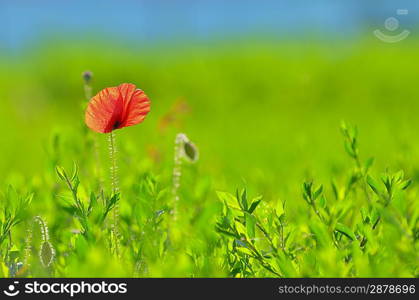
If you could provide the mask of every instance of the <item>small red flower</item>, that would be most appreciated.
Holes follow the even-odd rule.
[[[108,133],[114,130],[138,124],[142,122],[150,110],[150,101],[149,99],[142,90],[136,88],[135,84],[123,83],[116,87],[105,88],[92,98],[89,103],[85,113],[85,121],[87,126],[94,131],[102,133]]]

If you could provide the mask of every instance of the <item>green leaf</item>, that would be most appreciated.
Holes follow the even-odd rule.
[[[248,210],[247,195],[246,189],[243,189],[241,196],[241,198],[242,208],[246,211]]]
[[[370,219],[369,214],[366,208],[362,207],[360,210],[363,221],[363,222],[368,223],[370,222]]]
[[[62,167],[57,165],[55,169],[57,174],[61,180],[66,180],[67,175],[66,174],[65,169]]]
[[[304,182],[303,185],[303,196],[307,203],[311,204],[312,196],[312,187],[313,183],[311,182]]]
[[[283,202],[280,200],[278,200],[277,203],[275,210],[276,211],[276,215],[279,217],[280,217],[285,214]]]
[[[235,221],[235,227],[237,231],[240,235],[246,236],[247,234],[247,230],[245,226],[241,223],[239,221]]]
[[[374,192],[375,194],[380,195],[380,190],[378,184],[371,176],[367,175],[366,179],[368,184]]]
[[[369,157],[371,158],[367,159],[364,165],[364,168],[365,172],[368,172],[371,167],[372,166],[374,162],[374,158],[373,157]]]
[[[100,221],[103,222],[106,218],[109,212],[114,208],[116,204],[120,199],[120,193],[115,193],[117,194],[113,194],[111,198],[108,198],[106,202],[106,206],[104,211],[101,217]]]
[[[2,261],[0,261],[0,277],[2,278],[6,278],[10,277],[9,273],[9,269],[6,264]]]
[[[253,256],[253,255],[252,251],[245,247],[241,246],[239,247],[237,247],[237,251],[243,254]]]
[[[322,192],[323,190],[323,185],[320,185],[319,187],[315,192],[313,196],[313,200],[316,200]]]
[[[249,248],[246,243],[238,239],[235,239],[234,242],[237,247],[236,249],[244,254],[253,256],[254,254]]]
[[[346,151],[350,156],[354,158],[355,156],[356,158],[356,154],[353,149],[350,143],[346,141],[345,140],[344,146]]]
[[[339,193],[337,185],[335,181],[333,179],[331,183],[333,193],[336,200],[340,199],[339,198]]]
[[[325,209],[327,205],[327,201],[324,195],[322,195],[319,199],[319,207],[323,208],[324,209]]]
[[[74,164],[73,169],[73,173],[71,179],[71,181],[74,181],[78,175],[78,166],[74,161],[73,166]]]
[[[83,235],[78,234],[75,238],[74,244],[76,252],[83,257],[87,254],[89,247],[88,243]]]
[[[245,214],[246,230],[247,234],[250,239],[254,239],[255,238],[255,234],[256,218],[252,215],[246,212]]]
[[[400,185],[400,189],[404,190],[406,189],[411,185],[412,181],[410,178],[409,180],[403,181]]]
[[[355,234],[353,232],[350,228],[345,225],[341,223],[337,223],[335,227],[335,230],[341,233],[347,237],[352,240],[355,240],[356,238]]]
[[[294,266],[292,260],[288,257],[282,252],[279,252],[277,258],[275,262],[283,275],[283,276],[288,277],[298,277],[298,272]]]
[[[252,203],[249,208],[248,211],[251,214],[255,210],[262,200],[262,196],[259,196],[254,199],[253,199]]]
[[[222,234],[227,236],[228,237],[237,238],[237,237],[234,233],[228,232],[230,231],[225,230],[218,225],[216,225],[216,231]]]
[[[229,207],[240,210],[240,207],[238,206],[236,196],[235,198],[232,194],[225,192],[217,191],[216,193],[219,199],[228,205]]]
[[[398,171],[398,172],[394,174],[394,179],[395,177],[396,181],[400,181],[403,180],[404,176],[404,172],[405,171],[402,170]]]
[[[92,210],[94,205],[96,205],[97,201],[96,195],[95,195],[93,191],[92,191],[90,195],[88,207],[88,211],[87,212],[89,215]]]

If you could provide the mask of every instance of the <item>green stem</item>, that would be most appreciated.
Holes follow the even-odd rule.
[[[116,147],[116,143],[115,141],[116,137],[114,131],[112,131],[109,135],[109,148],[110,152],[111,168],[111,177],[112,193],[115,194],[119,191],[117,173],[116,150],[117,151]]]
[[[175,221],[177,219],[179,199],[179,190],[181,177],[182,167],[181,152],[181,148],[183,141],[183,134],[178,134],[175,139],[174,158],[174,163],[172,179],[172,188],[173,204],[172,215]]]
[[[101,166],[100,167],[99,147],[96,134],[93,134],[92,137],[93,149],[94,153],[95,165],[95,174],[98,181],[98,183],[99,191],[103,201],[104,201],[103,192],[103,184]],[[89,82],[90,81],[85,81],[84,85],[84,89],[85,97],[87,101],[90,101],[92,97],[92,87]]]
[[[314,200],[312,198],[311,203],[311,205],[313,209],[313,210],[318,217],[321,221],[322,222],[327,225],[326,222],[326,221],[322,215],[320,213]]]
[[[116,151],[117,153],[116,143],[115,139],[116,139],[114,131],[109,134],[109,148],[111,165],[110,174],[111,178],[112,194],[117,194],[119,191],[118,179],[117,170],[117,164]],[[114,234],[115,239],[114,244],[116,254],[119,255],[119,205],[120,204],[116,203],[113,209],[113,219],[112,230]]]
[[[366,177],[367,173],[365,172],[364,172],[359,155],[357,153],[354,158],[356,166],[361,174],[362,180],[362,188],[368,203],[372,203],[371,202],[370,196],[367,189]]]
[[[85,95],[87,101],[91,101],[90,100],[92,97],[92,88],[90,84],[89,83],[85,83],[84,85],[84,89]]]

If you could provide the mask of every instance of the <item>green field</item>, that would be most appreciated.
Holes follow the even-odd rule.
[[[48,44],[11,56],[0,54],[0,122],[2,130],[0,137],[0,277],[387,277],[418,277],[419,217],[418,193],[419,165],[419,69],[415,64],[419,57],[419,42],[412,39],[394,45],[370,40],[321,43],[310,41],[268,43],[252,39],[198,46],[160,45],[147,48],[125,47],[98,41]],[[92,85],[94,93],[106,87],[130,81],[145,91],[152,101],[151,112],[142,124],[116,131],[118,172],[120,191],[119,198],[111,193],[107,136],[90,131],[84,124],[84,110],[87,104],[81,73],[90,69],[94,74]],[[199,161],[192,163],[182,162],[176,218],[170,213],[174,206],[172,183],[176,134],[184,132],[199,149]],[[115,205],[119,207],[118,235],[111,228]]]

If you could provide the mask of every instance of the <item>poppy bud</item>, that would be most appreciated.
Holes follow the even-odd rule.
[[[86,71],[82,73],[83,80],[84,80],[86,84],[89,84],[93,76],[93,73],[90,71]]]
[[[188,140],[189,141],[185,141],[183,145],[183,152],[184,156],[189,162],[193,163],[197,161],[198,159],[198,151],[197,147],[193,143]]]
[[[186,135],[182,133],[179,133],[177,137],[178,141],[179,141],[181,146],[179,154],[185,159],[189,162],[192,163],[196,162],[198,160],[199,154],[198,149],[194,143],[192,143]]]

